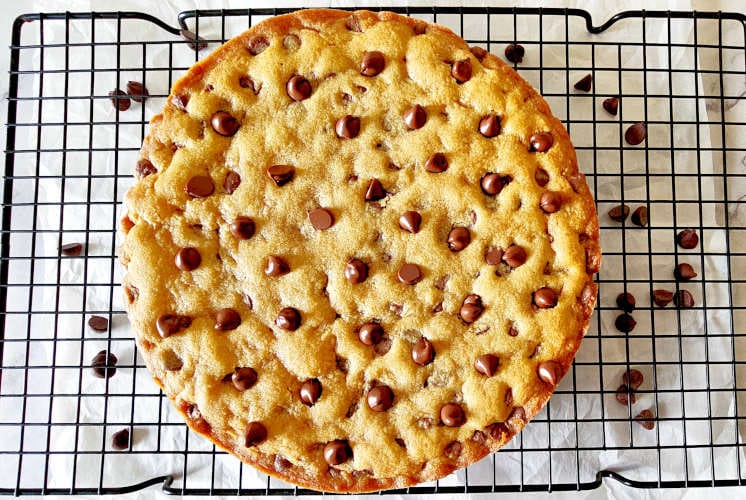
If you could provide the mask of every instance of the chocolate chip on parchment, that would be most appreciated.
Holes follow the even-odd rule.
[[[635,420],[644,428],[648,430],[654,429],[655,425],[655,418],[654,414],[651,409],[645,409],[640,412],[636,417],[635,415]]]
[[[636,299],[631,293],[627,292],[622,292],[617,296],[616,301],[617,307],[628,313],[632,312],[635,308],[636,304]]]
[[[116,374],[116,365],[118,361],[117,356],[112,353],[105,350],[102,350],[96,354],[92,360],[91,365],[94,376],[98,378],[110,378]]]
[[[674,277],[679,281],[688,281],[696,277],[697,274],[693,267],[688,263],[679,263],[674,272]]]
[[[632,214],[631,219],[632,223],[638,226],[643,227],[647,226],[648,222],[648,211],[646,206],[639,206]]]
[[[653,295],[653,299],[655,304],[660,307],[664,307],[670,303],[673,299],[674,295],[672,292],[666,290],[658,289],[659,290],[654,290]]]
[[[626,385],[622,383],[617,389],[615,395],[616,400],[621,404],[626,406],[627,405],[636,403],[636,396],[635,392]]]
[[[129,429],[125,428],[116,432],[112,435],[111,444],[112,448],[118,450],[125,450],[130,448],[130,434]]]
[[[95,315],[91,315],[88,320],[88,324],[91,329],[97,332],[104,332],[108,331],[109,322],[107,318],[101,316]]]
[[[619,100],[615,97],[611,97],[604,100],[602,104],[603,108],[609,113],[614,116],[616,116],[618,112]]]
[[[140,82],[134,81],[128,81],[126,85],[126,91],[132,100],[139,103],[143,102],[149,97],[149,93],[147,88]]]
[[[679,231],[677,238],[677,242],[680,247],[686,249],[692,249],[696,247],[699,242],[699,238],[696,231],[690,229]]]
[[[625,140],[628,144],[633,145],[637,145],[643,142],[646,138],[647,133],[646,129],[646,125],[642,122],[638,122],[633,124],[628,127],[625,133]]]
[[[637,390],[643,384],[644,378],[642,372],[636,369],[629,369],[623,373],[622,378],[623,382],[634,390]]]
[[[508,44],[505,49],[505,56],[507,60],[513,63],[521,63],[523,60],[525,54],[525,50],[523,46],[518,44]]]
[[[119,89],[114,90],[109,92],[110,99],[114,108],[120,111],[125,111],[129,109],[131,104],[130,99],[125,92]]]
[[[690,308],[694,307],[694,299],[692,294],[687,290],[680,290],[673,296],[674,303],[680,308]]]
[[[186,247],[179,250],[174,259],[176,267],[183,271],[192,271],[201,265],[201,256],[198,250],[193,247]]]
[[[636,322],[632,316],[625,313],[618,316],[615,321],[615,326],[618,330],[622,332],[627,333],[631,332],[636,326]]]
[[[207,42],[201,37],[196,36],[196,34],[189,30],[185,29],[180,29],[179,33],[182,38],[183,39],[188,42],[188,45],[192,50],[197,51],[201,50],[207,47]]]
[[[621,204],[611,208],[608,212],[609,217],[613,220],[617,222],[624,222],[629,215],[630,211],[630,207],[625,204]]]
[[[574,84],[574,89],[585,92],[589,92],[592,88],[593,76],[589,73],[582,78]]]

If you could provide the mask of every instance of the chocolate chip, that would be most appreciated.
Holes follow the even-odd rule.
[[[414,211],[407,211],[401,215],[398,222],[400,227],[401,228],[414,234],[418,233],[420,229],[421,220],[422,220],[421,216],[418,212]]]
[[[618,295],[616,299],[616,303],[619,308],[624,311],[628,313],[632,312],[635,308],[636,304],[636,299],[631,293],[627,292],[623,292]]]
[[[237,238],[243,240],[251,238],[254,234],[255,230],[255,225],[254,221],[250,217],[242,216],[237,216],[234,220],[230,225],[230,230],[233,235]]]
[[[690,308],[694,307],[694,299],[691,293],[687,290],[679,290],[673,297],[674,302],[678,307],[683,308]]]
[[[481,188],[484,193],[488,195],[494,196],[499,194],[503,187],[503,183],[502,179],[500,175],[496,173],[488,173],[484,176],[483,176],[480,182]]]
[[[170,101],[173,106],[184,112],[188,111],[186,110],[190,98],[186,95],[181,94],[173,95]]]
[[[602,105],[605,110],[612,115],[616,116],[618,112],[618,108],[619,102],[618,98],[614,97],[610,97],[603,101]]]
[[[552,360],[540,362],[537,368],[537,372],[538,378],[548,385],[556,386],[562,375],[563,368],[559,362]]]
[[[197,37],[196,34],[189,30],[185,29],[181,29],[179,32],[180,36],[186,41],[189,42],[188,45],[192,50],[197,51],[201,50],[207,47],[206,41],[201,37]]]
[[[292,180],[294,176],[295,172],[295,168],[290,165],[271,165],[267,170],[268,175],[275,183],[279,187],[283,186]]]
[[[518,245],[513,244],[507,248],[504,252],[502,256],[502,261],[503,261],[512,268],[516,268],[519,267],[526,262],[527,256],[526,252],[524,248]]]
[[[445,447],[443,452],[445,457],[451,460],[456,460],[460,455],[463,448],[462,443],[456,440],[449,443]]]
[[[129,429],[125,428],[115,432],[112,436],[111,445],[113,449],[120,450],[127,450],[130,446],[130,434]]]
[[[518,44],[508,44],[505,49],[505,56],[507,60],[513,63],[518,63],[522,62],[525,54],[525,50],[523,46]]]
[[[298,329],[301,323],[301,317],[300,313],[297,309],[290,307],[281,309],[275,321],[276,326],[288,331],[294,331]]]
[[[443,424],[448,427],[461,427],[466,421],[466,416],[461,406],[456,403],[447,403],[440,408],[440,419]]]
[[[697,234],[694,230],[689,229],[680,231],[678,234],[677,237],[677,242],[680,247],[686,249],[692,249],[696,247],[699,243],[699,239]]]
[[[336,120],[335,129],[336,135],[340,138],[352,139],[358,136],[361,125],[360,118],[352,115],[347,115]]]
[[[346,20],[345,25],[346,29],[353,32],[362,32],[362,27],[359,19],[356,15],[352,15]]]
[[[501,125],[500,118],[493,113],[491,113],[481,118],[478,128],[480,134],[487,138],[491,138],[495,137],[500,134],[501,129]]]
[[[331,212],[324,208],[319,207],[312,210],[308,212],[308,217],[311,224],[315,229],[320,230],[324,230],[328,229],[333,226],[334,222],[334,218]]]
[[[211,118],[211,126],[217,133],[223,136],[232,136],[237,132],[240,127],[239,122],[229,112],[220,110],[214,113]]]
[[[623,384],[617,388],[615,395],[616,400],[621,404],[626,406],[630,404],[636,404],[636,394],[627,385]]]
[[[435,153],[429,157],[426,161],[425,166],[425,170],[431,173],[442,173],[448,169],[448,162],[446,156],[442,153]]]
[[[412,130],[419,129],[425,125],[427,119],[427,115],[425,109],[418,104],[410,108],[406,111],[403,117],[406,125],[408,129]]]
[[[484,310],[484,308],[481,297],[475,294],[470,294],[463,301],[459,311],[459,316],[465,323],[470,324],[476,321],[480,317]]]
[[[646,226],[648,223],[648,212],[646,206],[640,206],[632,213],[631,220],[635,225],[642,227]]]
[[[451,75],[455,78],[458,83],[463,83],[471,79],[472,75],[472,69],[471,62],[467,59],[456,61],[451,65]]]
[[[286,260],[279,256],[271,255],[267,257],[267,262],[265,268],[265,274],[272,277],[276,277],[281,276],[290,272],[290,267]]]
[[[504,252],[501,248],[489,247],[485,253],[485,260],[487,264],[492,266],[496,266],[501,263],[504,253]]]
[[[358,331],[358,337],[363,344],[370,346],[377,344],[383,339],[384,331],[380,324],[369,322],[362,325]]]
[[[267,429],[262,423],[255,421],[249,423],[246,429],[244,437],[245,437],[245,447],[251,447],[256,446],[265,441],[267,437]]]
[[[316,377],[305,381],[302,383],[299,393],[300,399],[303,404],[310,407],[316,403],[320,397],[322,392],[322,386],[320,382]]]
[[[664,307],[670,303],[673,299],[674,295],[672,292],[666,290],[658,289],[659,290],[654,290],[653,295],[653,299],[655,304],[660,307]]]
[[[422,278],[422,273],[419,267],[415,264],[409,263],[404,263],[400,268],[398,272],[398,280],[402,283],[409,285],[413,285],[419,282]]]
[[[630,211],[630,207],[626,204],[622,204],[611,208],[608,212],[609,217],[613,220],[617,222],[624,222],[628,216]]]
[[[100,332],[104,332],[108,331],[108,327],[109,323],[107,318],[101,316],[93,315],[89,317],[88,322],[89,327],[95,331]]]
[[[286,49],[290,51],[294,51],[299,49],[301,45],[301,39],[297,35],[293,34],[287,34],[283,39],[283,45]]]
[[[382,356],[389,352],[393,343],[391,339],[385,338],[378,343],[374,345],[374,351],[377,355]]]
[[[422,336],[413,347],[411,355],[414,362],[421,366],[425,366],[429,364],[434,360],[435,352],[434,348],[429,340]]]
[[[179,332],[184,329],[188,328],[191,324],[191,317],[172,314],[163,314],[156,321],[156,328],[160,336],[164,338]]]
[[[241,318],[238,312],[231,308],[222,308],[216,314],[216,319],[214,325],[214,330],[227,331],[236,329],[241,323]]]
[[[181,271],[191,271],[199,267],[201,260],[201,256],[198,250],[193,247],[188,247],[180,249],[175,258],[175,264]]]
[[[385,61],[384,54],[379,51],[370,51],[364,53],[361,60],[360,68],[360,72],[362,75],[371,77],[377,75],[382,72],[385,66]]]
[[[468,228],[456,226],[450,231],[447,238],[447,245],[452,252],[457,252],[461,251],[467,247],[471,241],[471,236]]]
[[[147,99],[149,96],[148,90],[142,83],[134,81],[128,81],[126,85],[126,89],[127,93],[133,101],[140,103]]]
[[[644,380],[643,373],[636,369],[630,369],[624,373],[622,378],[624,383],[629,386],[634,390],[637,390],[642,384]]]
[[[193,198],[201,198],[209,196],[214,192],[214,184],[210,176],[197,175],[189,179],[185,187],[186,193]]]
[[[574,89],[585,92],[589,92],[592,86],[593,76],[589,73],[580,80],[574,84]]]
[[[241,75],[239,78],[239,83],[240,87],[245,88],[250,88],[257,95],[262,85],[257,85],[252,78],[247,75]]]
[[[674,271],[675,278],[679,281],[688,281],[698,276],[694,269],[690,264],[686,263],[680,263]]]
[[[251,38],[248,42],[247,47],[250,53],[255,56],[259,54],[268,48],[270,44],[266,37],[259,35]]]
[[[553,144],[553,135],[549,132],[542,132],[534,134],[530,137],[530,152],[537,152],[542,153],[549,150]]]
[[[496,373],[499,366],[499,358],[492,354],[485,354],[476,358],[474,365],[476,371],[487,377],[492,377]]]
[[[136,173],[137,177],[141,179],[146,177],[157,172],[155,166],[148,159],[142,158],[136,163]]]
[[[111,378],[116,372],[116,364],[118,361],[117,357],[112,353],[102,350],[92,359],[91,365],[94,375],[99,378]]]
[[[558,294],[552,289],[548,287],[543,287],[533,292],[533,302],[537,307],[542,308],[551,308],[555,307],[558,301]]]
[[[477,46],[472,46],[471,48],[470,46],[470,51],[481,63],[486,56],[487,56],[488,52],[488,51],[481,47]]]
[[[543,187],[547,185],[550,180],[549,174],[543,169],[542,168],[538,168],[535,173],[535,179],[537,183],[540,187]]]
[[[228,194],[232,194],[239,186],[241,182],[241,177],[237,172],[233,171],[229,171],[226,175],[224,181],[223,186],[225,190]]]
[[[364,262],[359,259],[353,258],[348,261],[345,267],[345,276],[348,281],[353,284],[358,284],[364,282],[368,276],[368,266]]]
[[[367,188],[365,195],[365,201],[376,201],[385,198],[386,192],[383,188],[382,184],[379,180],[374,178],[370,182]]]
[[[644,428],[648,430],[653,430],[655,426],[654,415],[651,409],[646,409],[641,411],[638,415],[635,416],[635,420]]]
[[[625,140],[628,144],[633,145],[637,145],[643,142],[646,138],[646,125],[642,122],[638,122],[628,127],[625,133]]]
[[[125,111],[130,108],[131,102],[129,98],[125,92],[119,89],[114,90],[109,92],[110,99],[115,109],[119,109],[119,111]]]
[[[240,368],[236,368],[231,377],[231,381],[233,385],[237,390],[242,392],[248,390],[256,384],[258,376],[256,371],[252,368],[248,367],[242,367]]]
[[[556,192],[551,191],[547,191],[541,196],[540,203],[540,207],[544,212],[549,214],[554,213],[560,210],[562,203],[562,198],[560,194]]]
[[[292,467],[293,465],[291,462],[281,455],[277,454],[274,459],[273,466],[274,470],[279,473],[283,473]]]
[[[394,395],[392,390],[388,386],[382,385],[371,388],[367,395],[367,403],[371,410],[378,412],[384,412],[393,406],[394,399]]]
[[[325,461],[331,466],[339,465],[349,460],[352,456],[352,451],[347,441],[345,440],[334,440],[329,442],[325,445],[323,453]]]
[[[301,101],[311,97],[312,89],[310,82],[304,77],[300,75],[295,75],[287,81],[286,90],[288,96],[295,101]]]
[[[615,325],[618,330],[622,332],[627,333],[631,332],[636,326],[636,322],[632,316],[625,313],[618,316],[615,321]]]

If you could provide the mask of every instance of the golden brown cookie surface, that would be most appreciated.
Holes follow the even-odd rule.
[[[154,118],[137,168],[139,180],[127,196],[129,228],[122,249],[128,312],[149,369],[195,430],[258,468],[292,482],[321,490],[362,491],[405,486],[442,476],[501,447],[539,411],[570,364],[589,321],[596,295],[591,276],[600,262],[596,210],[566,132],[534,90],[495,57],[468,46],[447,29],[389,13],[311,10],[269,19],[225,44],[179,79],[162,114]]]

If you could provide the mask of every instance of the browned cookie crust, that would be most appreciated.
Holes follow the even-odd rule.
[[[500,448],[540,410],[570,365],[589,322],[597,294],[592,278],[600,263],[596,209],[567,134],[542,98],[498,58],[466,43],[446,28],[387,12],[308,10],[269,19],[223,45],[176,83],[162,114],[154,117],[137,166],[138,183],[127,193],[121,253],[128,312],[149,370],[192,427],[244,461],[285,480],[319,490],[357,492],[405,486],[439,478]]]

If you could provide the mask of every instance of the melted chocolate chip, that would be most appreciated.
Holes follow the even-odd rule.
[[[646,125],[642,122],[638,122],[628,127],[625,133],[625,140],[628,144],[633,145],[637,145],[643,142],[646,138],[647,133],[646,129]]]
[[[148,159],[142,158],[136,163],[136,173],[137,177],[141,179],[158,172],[153,164]]]
[[[393,405],[394,399],[393,391],[387,386],[382,385],[371,388],[367,395],[367,403],[371,410],[378,412],[385,412]]]
[[[485,262],[489,265],[493,266],[497,266],[501,262],[504,252],[501,248],[489,247],[485,253]]]
[[[156,321],[156,328],[159,334],[163,338],[165,338],[189,327],[192,321],[191,317],[171,314],[163,314]]]
[[[558,301],[558,294],[552,289],[548,287],[543,287],[533,292],[533,302],[537,307],[542,308],[551,308],[555,307]]]
[[[422,336],[413,347],[411,355],[414,362],[421,366],[425,366],[429,364],[434,360],[435,352],[434,348],[429,340]]]
[[[401,228],[414,234],[419,232],[422,218],[418,212],[414,211],[407,211],[400,216],[398,224]]]
[[[540,362],[537,368],[537,374],[540,380],[549,385],[556,386],[562,375],[562,366],[557,361],[551,360]]]
[[[296,309],[291,307],[287,307],[280,310],[274,324],[287,331],[294,331],[298,329],[301,323],[301,313]]]
[[[547,132],[543,132],[534,134],[530,138],[530,151],[535,152],[543,153],[549,150],[553,144],[553,137],[551,133]]]
[[[242,240],[249,239],[254,235],[255,229],[255,225],[254,221],[250,217],[242,216],[237,216],[234,220],[230,225],[230,230],[233,235],[237,238]]]
[[[574,88],[581,91],[585,92],[589,92],[591,89],[593,80],[593,76],[589,73],[580,80],[574,84]]]
[[[403,118],[408,129],[413,130],[422,128],[425,124],[427,119],[427,114],[424,108],[418,104],[410,108],[406,111]]]
[[[353,139],[359,135],[361,126],[361,122],[359,117],[351,115],[347,115],[338,119],[335,124],[335,131],[338,138]]]
[[[461,427],[466,421],[466,416],[461,406],[456,403],[447,403],[440,408],[440,419],[443,424],[448,427]]]
[[[348,261],[345,267],[345,276],[348,281],[353,284],[358,284],[364,282],[368,276],[368,266],[364,262],[359,259],[353,258]]]
[[[268,435],[266,427],[260,422],[255,421],[248,424],[244,435],[245,445],[247,447],[252,447],[256,446],[260,444],[266,440]]]
[[[470,294],[463,301],[459,311],[459,316],[465,323],[470,324],[476,321],[480,317],[484,310],[484,307],[480,296],[475,294]]]
[[[471,79],[472,75],[472,69],[471,62],[467,59],[456,61],[451,65],[451,75],[455,78],[458,83],[463,83]]]
[[[616,116],[618,112],[619,101],[617,97],[612,97],[604,100],[602,105],[605,110],[612,115]]]
[[[655,426],[655,416],[651,409],[645,409],[635,416],[635,420],[644,428],[647,430],[652,430]]]
[[[214,330],[227,331],[236,329],[241,323],[241,318],[238,312],[231,308],[222,308],[216,314],[216,319],[214,325]]]
[[[334,222],[334,218],[331,212],[324,208],[319,207],[312,210],[308,212],[308,217],[311,224],[315,229],[320,230],[324,230],[328,229],[333,226]]]
[[[193,198],[202,198],[210,196],[214,191],[214,184],[210,176],[197,175],[189,179],[185,187],[186,193]]]
[[[286,90],[288,96],[295,101],[301,101],[311,97],[312,89],[310,82],[304,77],[300,75],[295,75],[287,81]]]
[[[302,385],[299,392],[299,396],[303,404],[310,407],[316,403],[322,394],[322,386],[320,382],[317,378],[307,379]]]
[[[352,451],[347,441],[345,440],[334,440],[329,442],[325,445],[323,453],[325,461],[332,466],[339,465],[349,460],[352,456]]]
[[[295,168],[290,165],[271,165],[267,170],[268,175],[275,183],[279,187],[283,186],[292,180],[294,176],[295,172]]]
[[[269,47],[270,43],[265,36],[258,35],[251,38],[248,42],[247,47],[249,51],[252,55],[258,55]]]
[[[262,85],[257,85],[252,78],[247,75],[241,75],[239,78],[239,83],[240,87],[244,88],[248,88],[252,90],[257,95]]]
[[[271,255],[267,258],[267,262],[265,268],[265,274],[269,276],[276,277],[281,276],[290,272],[290,267],[286,260],[279,256]]]
[[[192,247],[182,248],[175,256],[175,264],[181,271],[191,271],[199,267],[201,260],[201,256],[198,250]]]
[[[550,180],[549,174],[543,169],[542,168],[538,168],[535,173],[535,179],[537,183],[540,187],[543,187],[547,185]]]
[[[231,381],[234,387],[239,391],[246,391],[255,385],[258,377],[257,372],[253,368],[247,367],[236,368],[236,369],[231,376]]]
[[[518,63],[522,62],[525,54],[525,50],[523,46],[518,44],[508,44],[505,49],[505,56],[507,60],[513,63]]]
[[[493,113],[491,113],[481,118],[480,123],[479,121],[478,129],[481,135],[487,138],[491,138],[495,137],[500,134],[501,129],[501,125],[500,118]]]
[[[419,282],[422,278],[422,273],[419,267],[415,264],[409,263],[404,263],[400,268],[397,275],[400,282],[409,285],[413,285]]]
[[[360,65],[360,72],[362,75],[371,77],[377,75],[382,72],[385,66],[385,56],[379,51],[370,51],[364,53]]]
[[[221,110],[214,113],[211,118],[211,126],[217,133],[223,136],[232,136],[237,132],[240,127],[240,125],[236,118],[226,111]]]
[[[384,331],[380,324],[371,322],[369,322],[362,325],[358,331],[358,337],[363,344],[370,346],[378,344],[383,339]]]
[[[492,354],[485,354],[476,358],[474,365],[476,371],[487,377],[492,377],[496,373],[499,366],[499,358]]]
[[[636,395],[634,391],[630,389],[627,385],[622,384],[616,389],[615,397],[618,402],[623,405],[629,405],[631,400],[632,405],[636,403]]]
[[[448,169],[448,161],[446,157],[443,153],[435,153],[429,157],[426,161],[425,166],[425,170],[431,173],[442,173]]]
[[[512,268],[516,268],[521,266],[526,262],[527,256],[525,249],[523,247],[514,244],[508,247],[505,251],[502,256],[502,261],[503,261]]]
[[[464,227],[454,227],[449,233],[447,239],[447,245],[452,252],[457,252],[461,251],[467,247],[471,241],[471,236],[469,230]]]
[[[562,198],[560,194],[556,192],[550,191],[546,191],[541,197],[540,202],[540,206],[543,211],[548,214],[554,213],[560,210],[562,203]]]
[[[370,182],[367,188],[365,195],[365,201],[376,201],[385,198],[386,192],[383,187],[380,181],[374,178]]]

